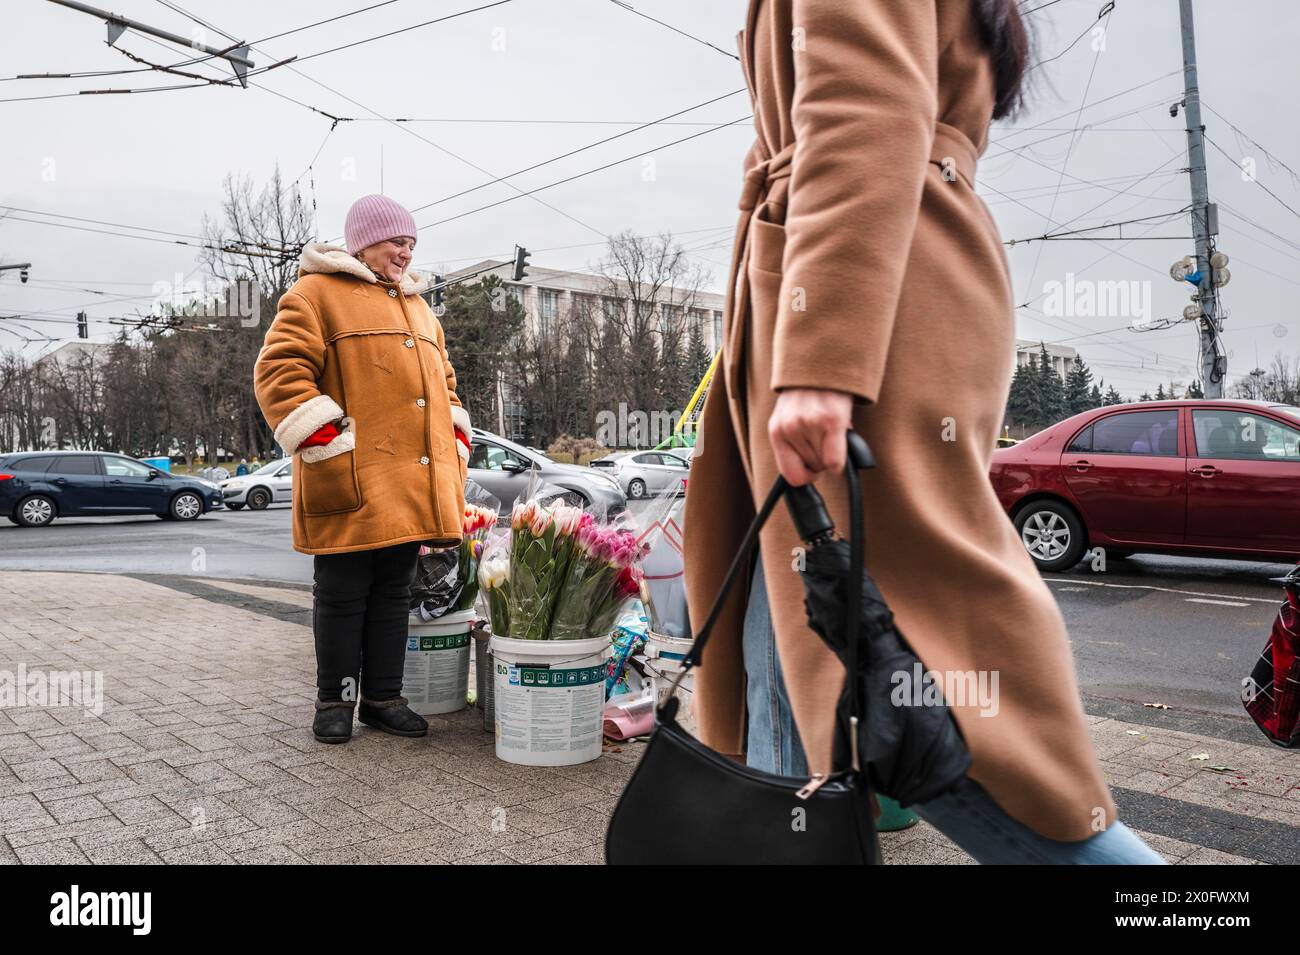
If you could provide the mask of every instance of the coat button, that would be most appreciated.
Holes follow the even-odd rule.
[[[413,339],[408,338],[404,343],[405,347],[412,348],[415,344]]]
[[[427,456],[421,456],[419,463],[422,465],[428,465],[430,460]]]
[[[397,289],[389,289],[388,294],[392,297],[397,297]]]
[[[420,398],[416,400],[417,406],[422,408],[426,406],[426,402],[424,398]]]

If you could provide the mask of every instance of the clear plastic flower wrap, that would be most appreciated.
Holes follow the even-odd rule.
[[[609,635],[620,610],[629,598],[639,596],[642,573],[640,563],[645,553],[630,530],[598,523],[591,514],[583,513],[574,534],[572,558],[564,585],[560,592],[550,630],[550,639],[583,639]]]
[[[477,578],[480,591],[486,605],[492,633],[503,636],[509,636],[509,600],[510,588],[509,573],[511,538],[509,532],[499,533],[490,533],[484,544],[484,549],[479,563]]]

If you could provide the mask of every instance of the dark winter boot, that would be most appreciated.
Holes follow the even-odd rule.
[[[373,702],[362,699],[359,709],[359,719],[364,725],[395,735],[405,737],[422,737],[427,734],[428,722],[409,708],[407,699],[399,696],[391,700]]]
[[[316,739],[324,743],[343,743],[351,739],[353,728],[353,714],[354,706],[353,702],[337,701],[322,702],[318,700],[315,704],[316,711],[313,723],[313,732]]]

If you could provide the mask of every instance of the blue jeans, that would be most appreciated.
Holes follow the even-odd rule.
[[[1078,864],[1163,865],[1165,861],[1118,819],[1102,832],[1080,842],[1061,842],[1042,836],[1006,814],[978,783],[966,776],[954,790],[924,804],[908,807],[982,864]],[[756,562],[744,624],[742,643],[747,680],[747,764],[752,767],[786,776],[808,776],[808,767],[781,674],[764,580],[761,558]]]

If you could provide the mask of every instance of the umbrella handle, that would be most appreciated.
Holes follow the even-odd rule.
[[[834,532],[834,524],[827,510],[822,496],[812,484],[790,488],[786,491],[786,502],[800,539],[810,543],[828,536]],[[875,467],[874,457],[865,440],[850,428],[846,433],[847,443],[847,469],[857,470]]]

